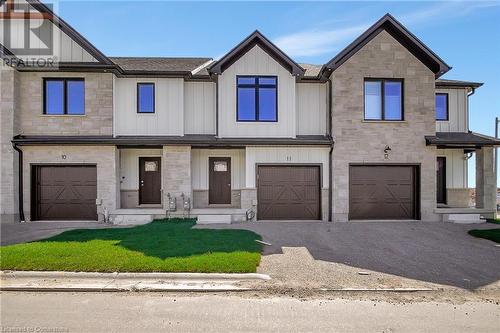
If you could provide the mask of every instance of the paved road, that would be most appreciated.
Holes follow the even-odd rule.
[[[493,303],[464,303],[456,304],[431,302],[411,303],[396,303],[340,299],[328,300],[299,300],[291,298],[252,298],[245,296],[194,294],[187,295],[138,293],[130,294],[103,293],[99,294],[83,293],[40,294],[26,293],[1,293],[1,330],[6,332],[21,328],[43,331],[74,332],[156,332],[161,331],[184,332],[311,332],[486,332],[500,332],[500,305]]]

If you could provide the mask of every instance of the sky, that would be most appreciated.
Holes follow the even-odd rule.
[[[500,117],[500,1],[363,1],[250,1],[216,1],[182,2],[164,1],[88,1],[62,0],[58,3],[58,14],[105,54],[109,56],[167,56],[220,57],[251,33],[257,28],[297,62],[323,64],[332,58],[371,25],[386,13],[390,13],[452,67],[442,78],[466,80],[485,83],[470,99],[470,130],[493,136],[496,116]],[[469,186],[474,187],[474,158],[469,163]]]

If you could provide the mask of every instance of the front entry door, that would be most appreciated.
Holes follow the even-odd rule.
[[[139,204],[161,204],[161,157],[139,157]]]
[[[437,177],[436,179],[437,183],[437,203],[442,204],[446,204],[446,158],[444,157],[437,157],[437,169],[436,167]]]
[[[231,161],[230,157],[209,157],[209,204],[231,204]]]

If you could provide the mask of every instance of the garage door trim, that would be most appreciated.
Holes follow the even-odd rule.
[[[57,167],[95,167],[97,173],[97,163],[30,163],[29,166],[30,176],[29,174],[30,186],[29,190],[30,192],[30,198],[31,220],[34,221],[40,220],[38,215],[37,200],[37,172],[37,168],[42,167],[48,167],[52,166]],[[98,190],[97,183],[97,174],[96,177],[96,191]],[[78,220],[74,219],[73,221],[85,221],[83,220]]]
[[[414,173],[414,196],[415,200],[414,204],[415,214],[415,218],[413,219],[420,220],[421,218],[421,163],[348,163],[348,189],[349,191],[347,200],[349,204],[348,216],[348,220],[357,221],[364,221],[357,219],[351,219],[350,201],[351,189],[351,167],[354,166],[404,166],[413,167]]]
[[[323,178],[323,163],[255,163],[255,182],[257,193],[257,200],[259,200],[258,196],[258,192],[259,178],[258,180],[259,167],[263,166],[264,167],[315,167],[319,168],[318,187],[319,209],[319,216],[318,220],[320,220],[323,215],[322,208],[322,200]],[[257,220],[259,220],[259,214],[257,210]],[[280,221],[280,219],[276,219],[275,221]],[[258,208],[258,202],[257,205]]]

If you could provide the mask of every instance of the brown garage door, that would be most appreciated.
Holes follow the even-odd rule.
[[[32,208],[35,220],[97,220],[97,209],[95,200],[97,196],[97,177],[96,166],[82,165],[73,165],[43,166],[33,166],[33,192]]]
[[[417,183],[418,171],[416,166],[392,166],[386,165],[370,166],[365,165],[361,166],[350,166],[349,207],[349,219],[417,219],[418,207]]]
[[[315,220],[320,219],[320,170],[319,166],[258,166],[258,218],[262,220],[296,219]]]

